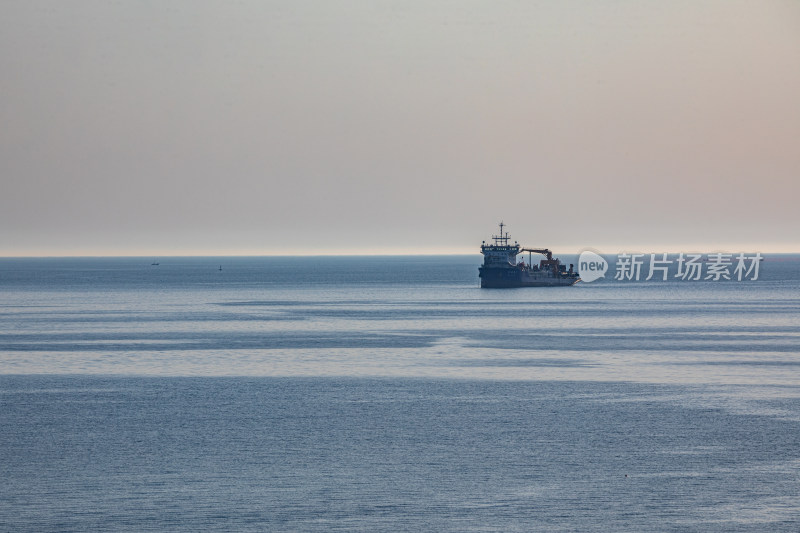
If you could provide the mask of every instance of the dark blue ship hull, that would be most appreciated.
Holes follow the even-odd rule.
[[[546,270],[542,271],[523,269],[516,267],[491,267],[480,266],[479,273],[482,288],[507,288],[549,286],[567,286],[575,284],[579,279],[578,274],[563,273],[555,273]]]

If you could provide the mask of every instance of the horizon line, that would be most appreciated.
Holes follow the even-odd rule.
[[[0,254],[0,259],[43,259],[98,258],[146,258],[150,260],[159,260],[163,258],[218,258],[229,257],[252,258],[327,257],[414,257],[459,256],[475,256],[482,255],[478,252],[393,252],[366,253],[362,252],[340,253],[310,253],[306,252],[286,253],[179,253],[165,254],[127,254],[113,253],[107,254],[97,253],[77,254],[73,253],[34,255],[6,255]],[[756,253],[774,255],[800,255],[800,250],[791,251],[783,250],[778,251],[750,249],[744,248],[733,251],[724,249],[712,249],[702,250],[696,247],[687,247],[681,250],[672,250],[644,251],[640,249],[630,248],[619,249],[615,252],[608,252],[586,247],[570,252],[552,250],[555,255],[578,255],[583,251],[589,250],[604,255],[617,255],[623,253],[642,253],[647,255],[653,253],[659,254],[698,253],[704,254],[723,253],[733,254],[740,253]]]

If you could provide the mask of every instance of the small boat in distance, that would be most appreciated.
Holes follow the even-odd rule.
[[[151,266],[158,266],[159,264],[159,262],[155,262],[155,260],[152,264],[151,262]]]
[[[568,271],[558,258],[553,258],[552,253],[549,249],[535,248],[523,248],[516,242],[510,245],[508,232],[502,232],[505,224],[500,222],[500,236],[492,236],[494,244],[487,244],[484,240],[481,246],[481,252],[484,256],[484,263],[479,268],[479,276],[481,280],[481,288],[502,288],[556,286],[570,286],[580,280],[578,273],[574,269],[574,265],[570,264]],[[517,262],[517,255],[525,252],[541,254],[545,256],[538,265],[533,265],[531,254],[527,265],[523,260]]]

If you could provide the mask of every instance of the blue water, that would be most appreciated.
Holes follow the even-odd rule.
[[[480,290],[476,273],[480,257],[289,258],[160,258],[158,267],[148,258],[0,259],[0,531],[632,531],[800,531],[800,255],[766,256],[758,281],[602,281],[572,287]]]

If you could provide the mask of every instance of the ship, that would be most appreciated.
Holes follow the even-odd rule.
[[[570,264],[568,269],[562,264],[558,258],[554,258],[551,251],[545,248],[524,248],[515,241],[512,245],[508,232],[504,232],[505,223],[500,222],[500,234],[492,236],[493,244],[488,244],[484,240],[481,246],[481,252],[484,257],[484,263],[479,268],[479,274],[481,281],[481,288],[506,288],[527,287],[570,286],[580,280],[578,273],[574,270],[574,265]],[[538,265],[533,264],[532,254],[543,255],[544,259],[540,260]],[[525,252],[529,254],[529,261],[525,264],[524,257]],[[522,253],[522,259],[518,262],[516,257]]]

